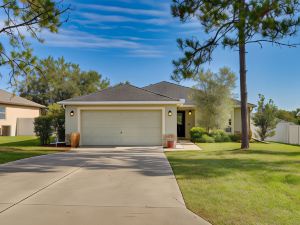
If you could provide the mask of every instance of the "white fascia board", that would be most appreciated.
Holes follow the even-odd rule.
[[[194,105],[183,105],[179,107],[183,108],[196,108],[198,106]]]
[[[62,101],[58,102],[58,104],[63,105],[154,105],[159,104],[166,105],[183,104],[182,100],[178,101],[95,101],[91,102],[85,101]]]

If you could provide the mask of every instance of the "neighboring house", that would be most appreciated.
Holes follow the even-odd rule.
[[[66,137],[67,137],[73,132],[79,132],[81,136],[79,145],[163,145],[165,135],[174,135],[181,139],[189,139],[189,131],[192,127],[197,126],[197,110],[191,96],[194,89],[163,81],[143,88],[139,88],[129,84],[122,84],[91,94],[62,101],[58,103],[66,107]],[[228,118],[228,126],[224,128],[227,132],[236,133],[241,131],[240,103],[235,101],[236,104],[232,110],[231,114]],[[255,105],[249,104],[249,113]]]
[[[18,96],[16,96],[6,91],[0,89],[0,136],[15,136],[30,135],[34,135],[34,129],[33,122],[34,118],[40,116],[41,109],[46,107]]]

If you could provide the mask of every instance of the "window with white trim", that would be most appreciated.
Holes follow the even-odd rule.
[[[6,119],[6,108],[4,106],[0,106],[0,119]]]

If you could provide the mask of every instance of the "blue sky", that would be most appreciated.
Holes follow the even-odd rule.
[[[64,56],[66,60],[79,64],[83,70],[97,70],[104,76],[109,78],[113,84],[129,80],[133,85],[142,86],[165,80],[170,80],[173,67],[171,61],[178,58],[181,54],[177,48],[176,38],[195,36],[202,40],[206,39],[198,25],[195,21],[191,21],[187,24],[181,24],[176,18],[172,18],[170,12],[170,1],[152,0],[100,0],[96,1],[88,0],[79,0],[75,1],[65,0],[66,3],[71,3],[73,9],[70,13],[69,23],[64,24],[58,34],[52,34],[44,31],[41,36],[46,40],[43,44],[33,42],[34,53],[41,58],[49,56],[57,57]],[[272,98],[279,107],[287,109],[300,108],[300,48],[282,48],[270,45],[266,45],[261,49],[258,45],[248,46],[247,60],[249,101],[255,103],[260,92],[268,98]],[[204,67],[215,71],[224,66],[228,66],[238,75],[239,68],[237,51],[221,48],[216,50],[213,61]],[[4,76],[0,83],[1,88],[8,88],[5,72],[1,69]],[[293,40],[299,43],[300,34]],[[192,82],[183,82],[184,85],[192,85]],[[238,85],[235,92],[239,94]]]

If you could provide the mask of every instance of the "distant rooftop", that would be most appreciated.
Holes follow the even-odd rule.
[[[15,95],[4,90],[0,89],[0,104],[16,105],[23,106],[27,106],[39,108],[44,108],[46,107],[42,105],[26,99]]]

